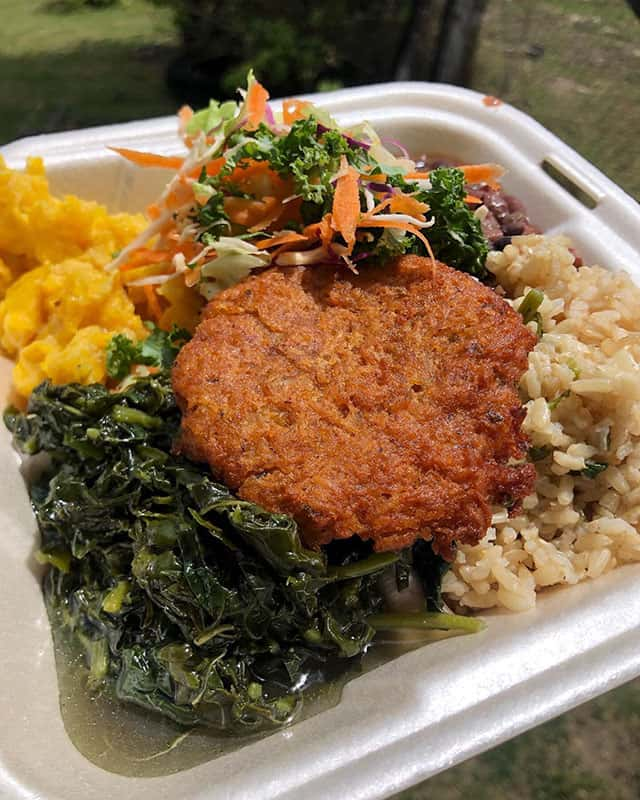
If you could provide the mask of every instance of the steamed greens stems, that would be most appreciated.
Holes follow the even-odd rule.
[[[425,581],[430,612],[442,611],[438,591],[444,564],[426,544],[401,554],[371,554],[363,543],[340,542],[322,552],[305,549],[293,518],[269,512],[235,497],[204,468],[172,455],[171,448],[180,420],[166,369],[153,376],[133,380],[119,393],[97,386],[41,384],[32,394],[26,414],[9,409],[4,417],[20,450],[29,454],[48,452],[51,464],[31,487],[31,496],[41,536],[40,560],[50,566],[43,583],[50,619],[84,655],[91,687],[111,690],[119,699],[159,713],[185,726],[202,725],[221,731],[248,731],[285,724],[300,710],[304,688],[345,672],[367,648],[378,627],[414,627],[419,616],[385,614],[380,575],[394,569],[399,587],[411,565]],[[476,631],[478,622],[441,613],[425,613],[420,624],[456,631]]]
[[[484,629],[485,625],[480,619],[458,615],[438,612],[424,612],[422,613],[381,613],[373,614],[367,617],[367,621],[376,631],[383,630],[411,629],[416,630],[432,630],[471,633],[479,632]]]

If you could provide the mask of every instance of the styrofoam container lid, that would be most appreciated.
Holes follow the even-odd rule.
[[[297,800],[364,799],[385,798],[640,674],[640,565],[620,568],[591,583],[540,593],[536,610],[518,614],[489,613],[487,630],[477,635],[435,643],[406,654],[348,683],[338,706],[191,770],[159,778],[130,778],[104,771],[82,757],[67,737],[61,719],[52,644],[37,573],[32,561],[36,530],[24,485],[5,429],[0,432],[0,465],[4,479],[0,488],[0,628],[3,672],[0,691],[3,724],[0,728],[0,797],[57,800],[103,800],[108,797],[166,800]],[[311,98],[347,125],[368,118],[382,135],[398,139],[413,153],[448,154],[466,162],[495,161],[506,167],[504,186],[524,202],[533,221],[549,233],[568,233],[586,262],[627,271],[638,280],[640,261],[640,206],[595,168],[532,119],[506,104],[486,105],[479,93],[444,85],[419,83],[394,83],[338,91]],[[155,198],[168,174],[161,170],[139,170],[106,149],[107,144],[171,154],[181,151],[173,117],[29,138],[1,148],[9,166],[20,168],[28,155],[43,155],[53,191],[98,200],[114,210],[138,211]],[[589,202],[584,205],[544,171],[552,170]],[[0,362],[0,384],[7,395],[11,364]]]

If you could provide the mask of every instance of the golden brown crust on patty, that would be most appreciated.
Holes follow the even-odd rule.
[[[524,458],[527,441],[519,429],[524,415],[516,388],[536,339],[504,300],[469,276],[423,258],[407,256],[383,267],[364,266],[359,277],[332,267],[272,268],[227,290],[211,301],[193,339],[182,349],[173,371],[173,386],[184,415],[178,449],[193,460],[208,462],[213,472],[242,497],[296,518],[308,547],[355,535],[373,540],[376,551],[407,547],[418,537],[433,538],[436,550],[449,556],[452,542],[477,542],[489,526],[491,502],[516,502],[532,490],[536,472],[530,464],[508,465],[509,460]]]

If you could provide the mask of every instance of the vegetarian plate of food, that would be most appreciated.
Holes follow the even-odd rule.
[[[27,488],[36,526],[31,580],[40,581],[55,652],[62,716],[73,744],[100,768],[132,776],[169,774],[236,750],[332,707],[338,710],[344,684],[402,653],[425,647],[463,659],[459,636],[482,639],[490,615],[526,617],[553,587],[573,587],[640,560],[640,292],[628,273],[589,265],[578,243],[554,233],[503,186],[504,166],[429,149],[411,151],[364,120],[343,125],[321,105],[302,98],[270,104],[268,93],[251,72],[238,100],[179,110],[177,124],[183,147],[181,156],[113,146],[129,170],[165,175],[162,192],[140,213],[113,213],[90,199],[51,193],[42,159],[30,158],[23,172],[0,162],[0,348],[11,365],[4,424]]]

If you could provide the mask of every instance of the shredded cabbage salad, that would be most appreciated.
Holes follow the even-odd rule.
[[[388,142],[398,153],[391,153],[368,122],[344,130],[326,111],[305,100],[284,100],[281,112],[274,112],[268,103],[269,94],[250,72],[239,102],[212,102],[199,112],[184,106],[179,113],[179,132],[188,150],[184,159],[113,148],[137,165],[171,168],[176,172],[157,201],[146,210],[151,222],[144,232],[120,252],[107,269],[120,270],[126,286],[144,286],[148,292],[179,275],[208,299],[243,278],[256,268],[336,263],[357,272],[359,263],[367,259],[382,260],[409,252],[436,258],[445,239],[455,266],[482,278],[486,248],[479,221],[470,209],[481,201],[466,194],[463,183],[485,181],[494,185],[503,169],[492,164],[419,172],[399,142]]]

